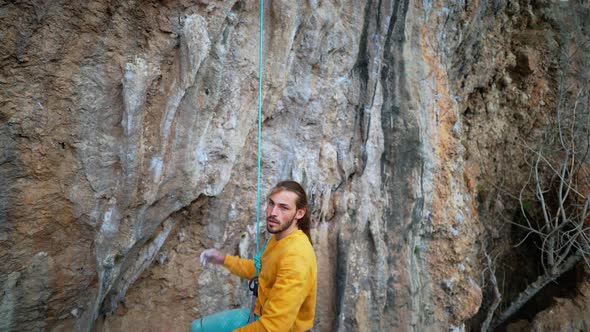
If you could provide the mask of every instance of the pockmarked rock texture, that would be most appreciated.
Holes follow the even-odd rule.
[[[221,268],[204,268],[198,265],[198,254],[205,247],[216,247],[230,253],[251,256],[254,251],[258,64],[258,1],[157,1],[0,1],[0,196],[0,330],[64,331],[185,330],[193,318],[248,304],[246,284]],[[464,322],[476,314],[482,302],[478,238],[483,229],[477,202],[477,180],[493,178],[487,171],[493,147],[475,148],[465,137],[492,144],[500,134],[486,140],[470,134],[486,125],[465,121],[478,93],[498,93],[492,82],[512,63],[516,75],[538,75],[542,82],[533,95],[549,89],[530,49],[526,45],[511,57],[509,36],[497,45],[493,39],[509,28],[517,30],[529,11],[514,9],[514,2],[413,1],[275,1],[265,1],[262,151],[263,195],[278,181],[289,177],[302,182],[310,197],[313,220],[312,236],[318,259],[318,303],[314,331],[393,331],[465,330]],[[512,125],[500,118],[490,131]],[[547,7],[557,9],[566,4],[546,2]],[[488,104],[487,113],[500,106]]]

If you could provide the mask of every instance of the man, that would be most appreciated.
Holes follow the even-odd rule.
[[[236,330],[240,332],[257,331],[293,331],[298,332],[310,330],[313,324],[315,313],[317,282],[317,268],[316,257],[312,247],[310,235],[310,223],[307,196],[300,184],[294,181],[282,181],[275,186],[268,197],[266,210],[267,230],[272,234],[261,257],[261,268],[259,278],[258,296],[253,313],[258,317],[256,321]],[[222,264],[233,273],[245,279],[253,279],[255,272],[254,261],[224,254],[216,249],[207,249],[201,255],[201,261],[205,263],[209,262],[220,265]]]

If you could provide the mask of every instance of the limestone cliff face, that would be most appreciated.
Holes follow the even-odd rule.
[[[248,303],[245,284],[221,268],[202,269],[196,259],[203,248],[214,246],[234,254],[251,255],[254,249],[256,165],[256,114],[258,71],[258,3],[253,1],[40,1],[0,3],[0,87],[0,285],[3,291],[0,306],[0,330],[185,330],[192,318]],[[263,194],[278,180],[289,178],[301,181],[310,196],[314,223],[312,234],[319,264],[319,297],[314,331],[414,331],[458,329],[478,311],[482,300],[477,240],[482,229],[476,198],[476,182],[487,174],[478,167],[490,163],[490,148],[470,159],[468,153],[477,149],[463,141],[477,125],[466,121],[465,112],[474,102],[474,93],[489,88],[493,77],[509,67],[511,35],[504,35],[505,29],[518,30],[518,17],[529,14],[502,1],[466,4],[461,1],[276,1],[265,3],[262,152]]]

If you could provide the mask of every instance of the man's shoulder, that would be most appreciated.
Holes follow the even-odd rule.
[[[286,253],[304,257],[305,258],[310,258],[313,256],[315,259],[315,253],[311,244],[307,236],[302,232],[299,231],[291,237],[285,247]]]
[[[311,244],[306,234],[304,233],[300,230],[297,230],[290,236],[289,237],[291,245],[297,245],[304,246],[309,245],[311,248]]]

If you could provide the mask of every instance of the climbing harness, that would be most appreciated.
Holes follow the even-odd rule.
[[[254,312],[256,299],[258,296],[258,278],[261,268],[261,257],[266,245],[268,238],[262,247],[260,247],[260,205],[261,201],[260,197],[261,169],[261,137],[262,115],[262,90],[263,68],[263,16],[264,0],[259,0],[259,18],[260,22],[259,35],[259,74],[258,97],[258,112],[257,151],[257,180],[256,203],[256,234],[255,238],[256,244],[256,253],[254,257],[255,272],[255,276],[249,283],[249,288],[252,292],[251,308],[248,323],[255,321],[255,316]]]
[[[254,322],[255,320],[255,312],[254,314],[255,307],[255,303],[258,296],[258,288],[259,284],[258,280],[258,276],[255,276],[254,278],[249,281],[249,287],[250,291],[252,291],[251,303],[250,312],[249,316],[248,323]]]
[[[251,304],[251,308],[250,313],[249,322],[253,322],[255,320],[254,313],[256,299],[258,296],[258,289],[259,283],[258,278],[261,268],[261,257],[268,242],[268,237],[260,249],[256,254],[254,258],[255,274],[254,278],[249,281],[249,290],[252,291]]]

